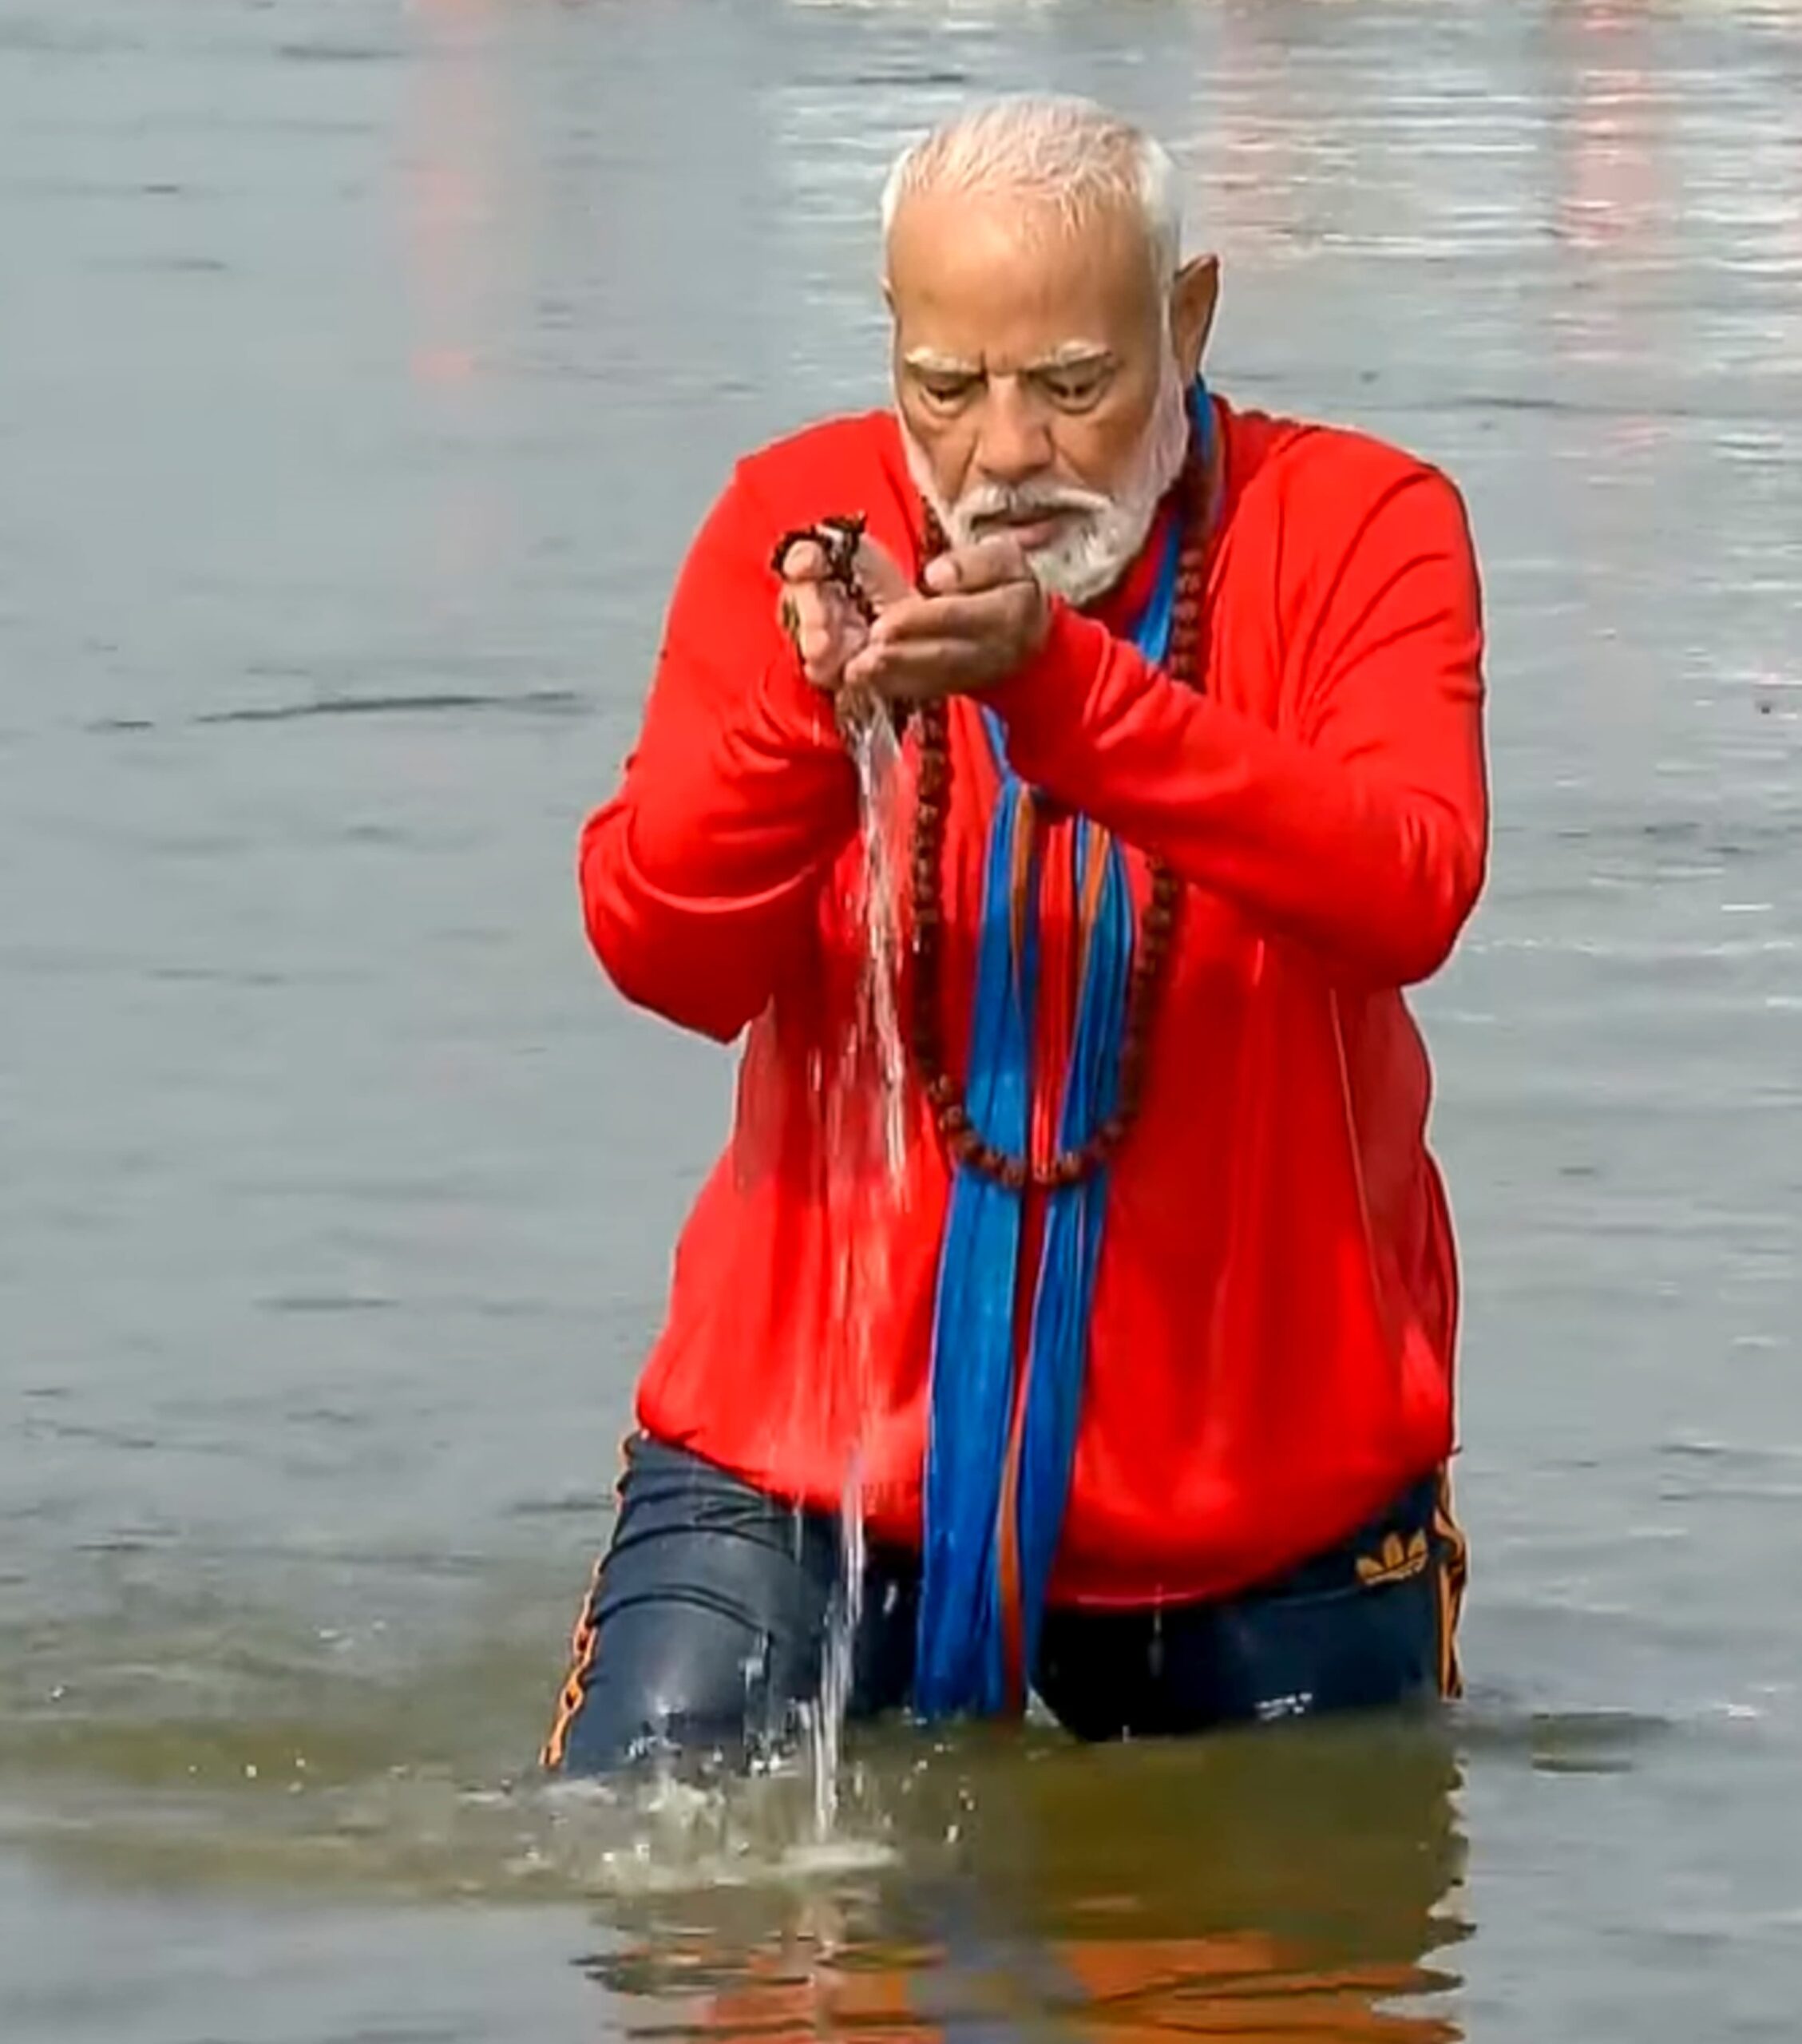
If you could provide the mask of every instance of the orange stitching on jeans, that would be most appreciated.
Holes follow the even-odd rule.
[[[605,1559],[604,1551],[595,1563],[572,1639],[570,1670],[557,1698],[552,1722],[541,1753],[541,1765],[552,1771],[561,1766],[567,1749],[569,1733],[584,1703],[598,1646],[598,1626],[593,1613]],[[620,1473],[615,1484],[616,1498],[622,1502],[632,1443],[636,1430],[621,1439],[619,1453]]]
[[[1442,1468],[1439,1478],[1433,1523],[1435,1531],[1447,1549],[1436,1572],[1440,1623],[1440,1687],[1442,1697],[1452,1701],[1463,1695],[1463,1680],[1457,1642],[1468,1576],[1468,1543],[1454,1514],[1448,1468]]]

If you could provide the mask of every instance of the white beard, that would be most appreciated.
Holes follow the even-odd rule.
[[[1154,411],[1124,481],[1114,496],[1050,481],[1012,485],[977,483],[953,504],[946,501],[935,485],[925,452],[902,420],[900,429],[910,476],[954,547],[968,546],[982,536],[984,521],[1059,511],[1071,514],[1053,541],[1028,553],[1029,565],[1046,590],[1079,607],[1091,603],[1121,579],[1143,547],[1161,501],[1180,474],[1187,454],[1190,426],[1182,377],[1173,352],[1166,344]]]

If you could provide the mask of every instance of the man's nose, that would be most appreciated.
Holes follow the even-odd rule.
[[[1053,463],[1054,452],[1048,423],[1042,408],[1013,378],[997,378],[991,383],[984,406],[975,462],[984,481],[1008,486],[1025,482],[1043,473]]]

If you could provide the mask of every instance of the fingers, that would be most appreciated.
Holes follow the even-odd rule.
[[[841,636],[830,620],[817,616],[803,621],[795,636],[796,649],[809,680],[817,686],[830,686],[838,667],[843,664]]]
[[[860,622],[845,616],[842,604],[829,600],[810,603],[802,598],[800,628],[795,639],[796,649],[809,680],[818,687],[835,687],[847,658],[863,647],[864,635]]]
[[[865,535],[859,544],[856,567],[858,582],[878,612],[914,596],[913,584],[898,562],[881,544]]]
[[[857,579],[866,594],[877,607],[913,592],[913,585],[897,561],[880,543],[865,536],[860,541],[855,562]],[[788,584],[817,584],[827,579],[830,564],[825,548],[812,540],[798,538],[786,551],[782,578]]]
[[[857,580],[873,606],[879,609],[915,593],[913,584],[896,558],[878,542],[865,535],[859,542],[855,565]],[[828,581],[830,563],[826,548],[811,539],[796,538],[784,553],[782,579],[788,588],[815,585]]]
[[[824,577],[828,563],[824,549],[813,540],[801,540],[790,547],[785,556],[782,580],[791,585],[818,582]]]
[[[831,585],[804,581],[785,587],[777,608],[778,620],[786,634],[798,644],[805,639],[834,634],[845,619],[846,608],[842,595]]]
[[[868,632],[838,589],[829,583],[804,580],[786,584],[778,607],[778,624],[794,647],[808,680],[815,687],[830,689],[838,686],[846,660],[865,646]]]
[[[870,632],[872,644],[878,646],[934,640],[981,640],[1011,624],[1021,597],[1015,588],[1006,586],[967,596],[911,596],[882,612]]]
[[[936,593],[972,592],[1029,580],[1032,572],[1024,552],[1016,540],[1001,536],[937,556],[926,568],[924,580],[928,588]]]
[[[968,645],[955,640],[929,640],[866,647],[846,663],[842,673],[845,687],[868,687],[886,699],[906,702],[925,701],[968,688],[972,683]]]
[[[896,557],[866,533],[859,541],[856,561],[857,583],[877,618],[870,626],[833,577],[830,549],[817,540],[793,535],[780,550],[782,586],[777,618],[813,686],[830,690],[848,680],[877,636],[944,642],[938,662],[913,662],[895,671],[897,688],[913,687],[917,675],[924,692],[938,692],[925,683],[927,671],[942,669],[952,641],[961,634],[979,640],[1007,625],[1004,612],[992,607],[1007,600],[1002,583],[1020,580],[1028,572],[1018,546],[1008,541],[991,541],[957,557],[947,587],[966,592],[954,596],[923,600]]]
[[[913,702],[951,692],[982,689],[1018,667],[1043,640],[1047,622],[1045,596],[1037,580],[1025,571],[1018,544],[1008,540],[945,557],[949,573],[937,579],[951,593],[901,596],[879,612],[869,632],[869,644],[846,664],[844,679],[894,699]]]

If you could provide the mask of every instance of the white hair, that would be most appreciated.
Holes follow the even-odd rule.
[[[971,197],[1003,195],[1022,197],[1051,210],[1068,226],[1080,228],[1105,209],[1125,206],[1135,209],[1147,235],[1160,287],[1167,289],[1179,265],[1182,224],[1178,181],[1171,157],[1155,140],[1093,101],[1078,97],[1021,95],[980,104],[913,145],[896,160],[882,194],[881,218],[885,250],[897,212],[907,198],[929,191]]]

